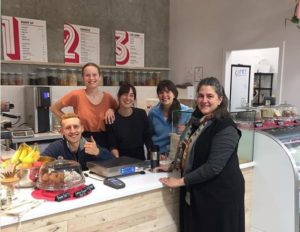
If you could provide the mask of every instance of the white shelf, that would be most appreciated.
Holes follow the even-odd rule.
[[[61,63],[45,62],[41,62],[23,61],[7,61],[1,60],[1,64],[10,64],[29,65],[41,65],[50,66],[69,67],[79,67],[79,68],[83,66],[83,64],[67,64]],[[123,69],[142,70],[150,70],[165,71],[169,71],[170,69],[171,68],[159,67],[125,67],[109,65],[98,65],[102,68],[113,69]]]

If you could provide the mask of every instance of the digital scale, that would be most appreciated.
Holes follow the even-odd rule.
[[[34,132],[30,127],[22,126],[24,127],[19,127],[7,128],[7,130],[9,130],[13,139],[21,138],[25,138],[32,137],[34,136]]]
[[[109,160],[101,161],[93,161],[87,162],[87,166],[91,172],[101,176],[108,177],[122,176],[131,175],[137,173],[141,171],[145,168],[149,167],[149,161],[145,161],[125,156],[121,156],[121,157]]]

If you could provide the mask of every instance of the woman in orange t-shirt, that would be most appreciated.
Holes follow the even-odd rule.
[[[107,147],[107,143],[105,123],[111,124],[115,119],[114,112],[118,105],[116,101],[109,93],[105,92],[101,92],[98,88],[101,82],[102,75],[101,70],[99,66],[93,63],[86,63],[82,68],[82,75],[86,88],[82,89],[74,90],[65,95],[51,106],[51,110],[54,114],[60,118],[64,113],[61,108],[72,106],[75,113],[79,116],[84,128],[83,136],[87,138],[93,136],[98,145],[103,147]]]

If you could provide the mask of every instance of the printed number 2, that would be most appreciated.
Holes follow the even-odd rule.
[[[79,41],[79,36],[77,31],[73,26],[69,24],[65,24],[64,29],[64,38],[65,56],[65,62],[72,63],[79,63],[79,55],[76,51],[78,47]]]

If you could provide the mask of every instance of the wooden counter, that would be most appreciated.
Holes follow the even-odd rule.
[[[179,224],[178,219],[179,191],[163,187],[158,180],[160,177],[167,176],[167,173],[148,173],[145,175],[138,175],[122,178],[127,187],[123,189],[119,190],[112,189],[93,179],[87,178],[87,184],[93,183],[96,188],[90,195],[80,199],[69,201],[59,202],[46,202],[31,211],[24,216],[18,230],[18,222],[17,218],[1,217],[2,232],[23,231],[39,232],[46,231],[119,231],[125,232],[134,231],[153,231],[176,232]],[[250,231],[250,214],[251,190],[252,168],[249,167],[242,170],[246,181],[246,194],[245,198],[246,218],[246,231]],[[30,189],[22,189],[23,192],[30,195]]]

